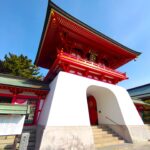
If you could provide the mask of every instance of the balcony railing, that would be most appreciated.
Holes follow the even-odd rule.
[[[113,82],[117,82],[116,83],[123,80],[127,79],[126,74],[127,73],[122,73],[116,70],[114,70],[100,63],[95,63],[87,60],[80,57],[74,56],[70,54],[60,51],[58,54],[56,59],[45,79],[52,78],[52,75],[53,77],[55,73],[58,68],[62,68],[63,71],[69,72],[69,69],[67,68],[73,68],[80,71],[84,72],[88,72],[90,75],[91,73],[96,75],[99,76],[106,78],[106,77],[111,79],[115,81]]]
[[[68,58],[74,58],[72,59],[77,60],[81,62],[82,62],[82,63],[92,67],[100,68],[105,70],[115,72],[121,75],[126,76],[126,73],[122,73],[116,70],[110,68],[100,63],[95,63],[87,60],[80,57],[77,57],[70,54],[63,52],[61,52],[57,55]]]

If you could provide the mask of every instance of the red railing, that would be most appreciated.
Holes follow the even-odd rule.
[[[83,63],[93,66],[100,68],[102,68],[108,71],[108,70],[114,72],[115,72],[122,75],[126,76],[126,73],[123,73],[116,70],[110,68],[100,63],[95,63],[82,58],[74,56],[70,54],[64,52],[60,52],[59,51],[58,56],[64,56],[72,58],[82,62]]]
[[[69,66],[67,67],[74,66],[80,68],[79,70],[85,70],[94,73],[94,71],[97,75],[101,75],[109,78],[113,78],[117,81],[113,81],[115,82],[113,83],[127,79],[126,74],[127,73],[122,73],[116,70],[114,70],[100,63],[95,63],[87,60],[80,57],[74,56],[71,54],[66,53],[62,51],[59,51],[56,59],[50,69],[50,70],[45,79],[46,80],[52,79],[55,75],[56,70],[65,64],[65,66]],[[67,70],[62,69],[65,71]]]

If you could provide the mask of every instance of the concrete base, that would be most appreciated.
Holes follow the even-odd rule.
[[[38,125],[36,131],[36,139],[35,150],[39,150],[42,140],[44,129],[45,131],[45,127],[44,126]]]
[[[150,140],[150,132],[146,127],[145,125],[127,125],[128,128],[131,136],[132,138],[132,143],[143,142],[148,142],[146,141]]]
[[[144,126],[146,125],[118,125],[108,124],[106,125],[110,128],[121,137],[125,140],[130,143],[145,142],[149,141],[147,140],[150,139],[150,131]]]
[[[96,149],[94,147],[93,135],[92,132],[91,127],[76,126],[72,126],[68,127],[69,126],[59,127],[60,126],[52,127],[48,127],[44,128],[43,126],[38,126],[37,133],[38,140],[36,144],[36,149],[45,150],[72,150],[70,149],[77,150],[92,150]],[[41,141],[40,143],[40,139],[42,139]]]
[[[126,143],[126,144],[117,145],[104,147],[105,148],[99,148],[95,150],[149,150],[150,148],[150,143],[142,143],[130,144]]]

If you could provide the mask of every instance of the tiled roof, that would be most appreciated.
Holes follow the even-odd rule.
[[[0,72],[0,85],[3,85],[14,86],[28,88],[36,89],[49,90],[49,85],[45,83],[42,81],[28,79],[16,76],[5,74],[1,74]]]
[[[148,84],[147,84],[135,87],[127,90],[129,92],[130,96],[135,97],[140,97],[138,98],[146,97],[150,97],[150,83]]]
[[[36,57],[36,58],[34,63],[36,64],[40,51],[41,43],[42,45],[42,40],[43,40],[46,28],[47,25],[49,20],[49,17],[51,10],[55,10],[67,18],[71,20],[81,26],[87,29],[93,33],[94,33],[99,36],[102,37],[107,40],[112,42],[113,44],[118,45],[118,46],[123,48],[123,49],[132,53],[138,56],[139,54],[140,56],[141,52],[138,52],[125,46],[118,42],[114,40],[100,32],[96,30],[88,25],[84,23],[78,19],[69,14],[60,8],[55,4],[49,0],[48,7],[47,6],[47,11],[44,25],[42,34],[40,42],[38,51]]]

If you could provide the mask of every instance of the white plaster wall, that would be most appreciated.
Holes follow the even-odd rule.
[[[44,125],[47,125],[47,122],[50,117],[51,117],[51,112],[50,114],[51,109],[51,105],[53,98],[53,96],[55,92],[55,88],[57,84],[57,76],[53,81],[52,83],[51,81],[50,88],[50,92],[48,93],[44,103],[44,105],[39,117],[38,124],[46,126]]]
[[[99,123],[113,124],[114,123],[105,118],[108,117],[117,123],[121,125],[144,125],[130,97],[124,88],[114,85],[90,79],[75,75],[63,72],[60,72],[58,75],[50,85],[51,90],[47,97],[42,111],[40,116],[39,123],[40,125],[53,126],[90,126],[87,102],[87,94],[92,94],[96,99],[98,106],[98,110],[101,110],[102,114],[99,114]]]

